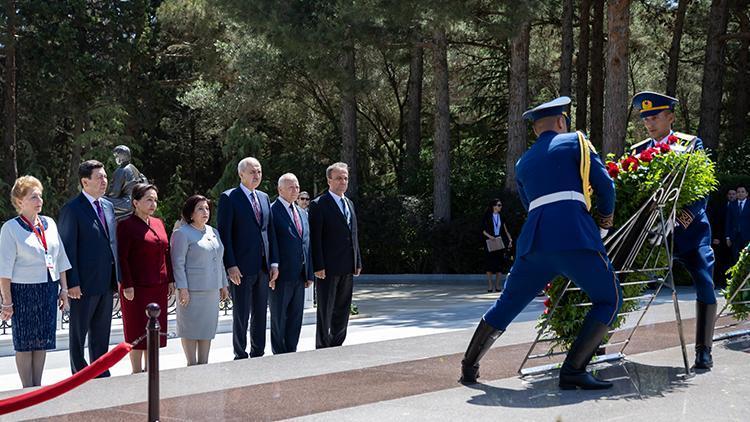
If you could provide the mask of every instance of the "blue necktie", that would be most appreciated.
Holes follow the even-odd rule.
[[[347,222],[347,225],[351,226],[351,217],[345,200],[342,196],[341,201],[342,211],[344,215]]]

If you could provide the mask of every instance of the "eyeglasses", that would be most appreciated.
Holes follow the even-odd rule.
[[[502,207],[502,204],[495,204],[492,206],[497,207]]]
[[[309,198],[298,198],[298,200],[303,201],[308,201],[311,199]]]

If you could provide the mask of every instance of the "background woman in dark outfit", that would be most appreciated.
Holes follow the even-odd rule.
[[[502,206],[502,202],[496,198],[490,202],[482,220],[482,229],[485,251],[485,269],[487,276],[488,288],[488,292],[493,292],[493,275],[495,275],[494,289],[495,293],[501,290],[500,279],[503,271],[507,268],[508,254],[512,245],[512,239],[503,219],[500,213]],[[500,237],[505,245],[504,249],[494,251],[490,252],[487,246],[486,240]]]

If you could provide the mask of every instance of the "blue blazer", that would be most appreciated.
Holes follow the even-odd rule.
[[[750,240],[750,199],[747,199],[741,212],[739,208],[739,201],[734,201],[727,207],[727,211],[725,227],[725,236],[730,238],[734,242],[738,242],[742,243]],[[746,245],[738,245],[739,249]]]
[[[60,212],[58,220],[58,229],[72,268],[67,273],[68,288],[80,286],[83,295],[98,295],[110,293],[118,287],[112,281],[113,277],[112,270],[114,265],[116,282],[120,282],[121,276],[117,250],[116,229],[116,223],[113,205],[107,200],[100,197],[100,203],[104,212],[109,232],[105,230],[88,199],[81,193],[63,206]]]
[[[358,240],[358,227],[355,209],[352,201],[346,198],[351,214],[351,229],[347,224],[346,219],[332,196],[327,191],[311,202],[309,209],[309,218],[311,230],[311,244],[314,271],[326,270],[326,276],[342,276],[354,273],[357,268],[362,268],[362,262]]]
[[[297,205],[293,204],[300,218],[303,233],[301,238],[294,223],[283,203],[277,199],[271,206],[275,231],[278,244],[279,258],[279,282],[300,282],[302,276],[307,280],[314,280],[310,242],[310,229],[307,214],[300,209]]]
[[[540,135],[534,145],[526,151],[516,164],[516,178],[519,194],[524,207],[528,210],[530,202],[542,196],[562,191],[576,191],[582,193],[582,181],[580,175],[580,151],[577,133],[568,133],[558,134],[552,131],[546,131]],[[582,202],[569,200],[551,203],[535,208],[529,214],[517,241],[517,256],[521,257],[531,252],[548,252],[581,249],[593,250],[606,253],[596,223]],[[614,184],[598,155],[592,151],[589,181],[596,194],[596,208],[601,215],[608,216],[614,213],[615,195]]]
[[[224,264],[227,269],[234,266],[238,267],[243,276],[252,276],[260,273],[262,268],[270,269],[271,263],[278,263],[278,250],[269,199],[267,194],[259,190],[255,190],[261,209],[261,222],[257,221],[256,217],[249,199],[241,188],[237,187],[226,191],[221,194],[219,199],[217,225],[221,240],[224,245]]]
[[[674,253],[681,254],[693,250],[701,246],[711,246],[711,227],[706,210],[709,198],[705,197],[694,202],[686,206],[684,210],[689,212],[693,216],[693,220],[687,228],[677,224],[674,230]],[[632,149],[632,153],[636,154],[655,145],[656,141],[650,138],[647,142],[642,142]],[[704,148],[701,138],[696,138],[695,150]]]

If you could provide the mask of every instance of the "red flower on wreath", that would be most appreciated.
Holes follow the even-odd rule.
[[[639,154],[639,159],[643,162],[647,163],[652,161],[654,157],[654,152],[656,152],[652,149],[650,148],[645,150]]]
[[[552,300],[548,297],[544,302],[545,307],[548,308],[552,305],[551,301]]]
[[[549,292],[552,287],[552,283],[550,282],[549,284],[548,282],[544,289],[544,292]]]
[[[656,148],[662,153],[667,153],[671,151],[671,149],[670,145],[666,142],[660,142],[655,145],[655,149]]]
[[[676,143],[679,142],[679,138],[673,134],[670,134],[667,139],[667,143],[671,145]]]
[[[637,170],[639,166],[639,162],[637,158],[636,157],[631,155],[621,161],[620,165],[623,170],[628,172]]]
[[[613,162],[606,162],[606,167],[610,177],[613,179],[617,178],[619,174],[620,170],[617,164]]]

